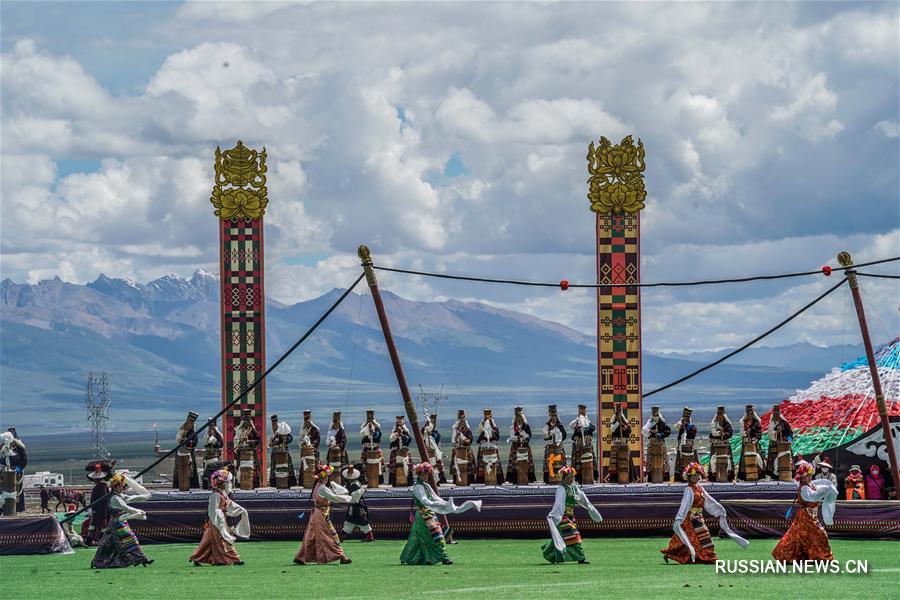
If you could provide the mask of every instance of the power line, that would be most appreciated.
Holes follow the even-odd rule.
[[[721,357],[715,361],[676,380],[642,395],[642,398],[646,398],[684,382],[732,357],[773,333],[825,298],[840,287],[848,280],[845,276],[841,281],[824,292],[816,298],[782,321],[759,336],[733,351]]]
[[[768,275],[761,275],[733,278],[667,282],[635,283],[598,283],[594,284],[553,282],[543,282],[449,274],[372,265],[374,268],[383,271],[407,274],[444,279],[536,287],[561,288],[586,288],[637,287],[641,288],[662,287],[681,287],[713,284],[736,283],[764,280],[772,280],[814,275],[827,275],[833,272],[896,261],[900,260],[900,256],[858,264],[850,267],[824,267],[818,270]]]
[[[315,323],[277,360],[256,380],[232,401],[222,409],[195,432],[195,436],[186,439],[168,451],[151,464],[140,471],[134,478],[140,477],[161,463],[197,436],[213,422],[223,415],[256,387],[306,340],[343,301],[359,283],[365,277],[363,272],[356,279]],[[63,518],[59,523],[63,524],[72,520],[80,514],[106,498],[110,494],[106,494],[80,510]]]

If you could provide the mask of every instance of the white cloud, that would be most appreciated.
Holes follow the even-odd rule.
[[[778,122],[795,122],[798,129],[812,140],[817,141],[824,138],[832,138],[844,129],[843,123],[835,119],[828,119],[828,115],[835,112],[837,105],[837,95],[827,87],[827,76],[823,73],[818,73],[805,81],[796,84],[793,101],[788,105],[775,108],[771,114],[772,119]]]
[[[591,280],[593,269],[591,214],[587,211],[585,154],[588,141],[634,134],[647,146],[647,207],[642,214],[645,278],[662,279],[799,268],[828,259],[838,247],[871,248],[864,240],[896,235],[898,212],[897,8],[885,5],[813,13],[803,5],[525,4],[512,11],[502,5],[371,5],[363,4],[187,3],[169,21],[147,24],[147,44],[129,51],[174,47],[155,70],[133,96],[111,92],[70,53],[53,51],[25,38],[2,56],[2,255],[4,275],[23,280],[58,273],[79,282],[103,272],[144,280],[169,271],[187,275],[199,266],[215,271],[216,232],[209,199],[214,147],[230,147],[237,139],[268,150],[270,203],[267,214],[268,289],[279,300],[292,301],[318,294],[354,272],[356,245],[367,240],[382,259],[404,265],[537,279]],[[658,348],[688,335],[688,325],[739,337],[763,322],[745,318],[771,299],[774,312],[791,304],[776,285],[745,299],[722,292],[701,298],[689,291],[656,295],[672,306],[657,308],[666,325],[647,339]],[[525,294],[385,276],[386,283],[413,297],[481,298],[591,330],[590,302],[577,294]],[[96,172],[72,173],[71,159],[104,161]],[[298,255],[327,256],[311,267],[291,264]],[[466,166],[457,173],[443,172],[451,155]],[[797,334],[825,338],[832,334],[808,326]],[[846,197],[866,197],[848,214]],[[122,44],[110,28],[102,43]],[[876,133],[861,143],[853,140],[859,131]]]
[[[875,124],[873,129],[879,132],[888,138],[895,139],[900,137],[900,124],[896,121],[882,120]]]

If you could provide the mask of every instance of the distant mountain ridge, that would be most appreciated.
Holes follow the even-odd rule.
[[[84,427],[83,396],[87,371],[108,371],[113,399],[111,429],[135,430],[154,422],[175,423],[190,409],[212,414],[219,406],[220,350],[217,275],[197,270],[189,280],[169,274],[145,284],[102,276],[83,286],[53,278],[33,285],[0,281],[0,377],[4,423],[47,427],[52,430]],[[410,385],[443,386],[451,400],[440,410],[447,416],[464,407],[473,415],[488,407],[504,421],[514,405],[524,405],[532,419],[543,419],[548,402],[558,404],[565,417],[581,402],[591,403],[596,393],[596,350],[593,338],[558,323],[476,302],[417,302],[382,291]],[[399,394],[371,299],[364,294],[350,294],[315,334],[267,380],[268,408],[294,421],[309,407],[324,419],[331,410],[346,410],[348,422],[356,422],[367,407],[392,416],[400,406]],[[681,404],[690,404],[700,412],[719,403],[777,402],[836,365],[827,353],[811,354],[796,364],[783,358],[797,350],[754,348],[755,365],[732,360],[675,389],[653,396],[674,417]],[[269,365],[284,352],[343,291],[336,289],[317,298],[287,306],[267,298],[267,353]],[[711,357],[704,354],[660,355],[644,352],[644,392],[692,371]]]

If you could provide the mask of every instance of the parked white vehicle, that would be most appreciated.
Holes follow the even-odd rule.
[[[37,488],[42,485],[46,487],[60,487],[64,486],[64,476],[60,473],[52,473],[48,471],[41,471],[33,474],[25,474],[23,478],[23,487],[26,489],[32,489]]]

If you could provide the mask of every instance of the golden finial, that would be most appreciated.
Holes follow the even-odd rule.
[[[224,220],[253,220],[262,218],[268,203],[266,183],[266,151],[264,146],[261,152],[247,148],[239,139],[236,146],[229,150],[223,151],[217,146],[215,154],[215,182],[210,200],[215,208],[215,215]]]
[[[594,142],[590,143],[587,156],[588,170],[591,176],[588,181],[589,189],[587,196],[591,203],[590,211],[603,214],[627,212],[636,213],[642,209],[647,195],[643,181],[645,166],[644,158],[645,154],[642,142],[639,138],[636,147],[633,143],[632,136],[628,135],[617,145],[613,146],[607,138],[601,136],[599,143],[595,148]]]

